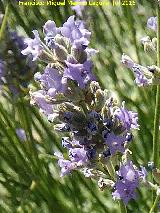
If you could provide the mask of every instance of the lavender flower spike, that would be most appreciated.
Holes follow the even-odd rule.
[[[25,39],[24,43],[27,44],[27,48],[21,51],[21,52],[23,55],[27,55],[31,54],[33,58],[32,60],[34,61],[38,58],[41,53],[42,49],[41,42],[38,31],[36,30],[34,30],[32,31],[35,37],[34,39],[30,39],[30,38]]]
[[[155,31],[157,30],[157,17],[150,17],[147,22],[147,27]]]
[[[138,113],[132,111],[128,111],[125,107],[125,101],[122,102],[122,107],[119,108],[115,110],[114,114],[116,118],[118,118],[121,123],[122,121],[122,124],[126,130],[137,129],[139,129],[138,120]]]

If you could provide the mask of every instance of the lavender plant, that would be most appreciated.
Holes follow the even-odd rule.
[[[61,27],[56,27],[55,22],[50,20],[46,22],[43,28],[44,36],[44,43],[40,37],[38,31],[33,30],[34,38],[29,38],[25,40],[26,47],[21,53],[25,55],[32,55],[33,61],[39,60],[47,64],[43,73],[37,72],[34,77],[40,88],[39,90],[31,89],[30,93],[31,97],[31,104],[37,105],[41,112],[45,114],[50,122],[54,123],[54,129],[64,135],[62,138],[62,145],[64,148],[64,153],[55,152],[55,155],[58,159],[58,163],[61,169],[61,177],[77,170],[83,173],[85,177],[95,179],[101,191],[108,187],[111,190],[113,199],[120,201],[121,212],[127,212],[126,206],[131,199],[137,199],[136,191],[142,184],[155,190],[159,196],[159,186],[150,182],[146,179],[147,173],[145,167],[138,168],[132,161],[132,152],[128,149],[133,140],[132,130],[140,128],[138,124],[138,114],[125,108],[125,101],[119,106],[117,101],[111,93],[106,90],[102,90],[93,73],[93,67],[92,58],[98,51],[88,47],[91,34],[85,27],[84,21],[76,20],[72,15]],[[133,62],[134,61],[129,57],[123,54],[121,62],[136,73],[136,83],[140,86],[155,84],[159,84],[159,72],[157,67],[146,68]],[[155,177],[159,175],[158,171],[154,169]]]

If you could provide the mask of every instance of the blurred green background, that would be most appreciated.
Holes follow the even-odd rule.
[[[39,111],[29,103],[29,94],[26,94],[16,99],[6,90],[5,97],[1,95],[0,102],[0,212],[11,212],[62,213],[102,213],[106,212],[113,213],[119,212],[118,204],[112,200],[111,193],[106,190],[102,192],[97,188],[97,183],[89,179],[84,178],[80,173],[74,172],[70,175],[60,179],[60,171],[56,160],[53,156],[54,150],[61,149],[60,142],[60,136],[55,134],[53,127]],[[136,164],[146,166],[148,162],[152,159],[152,135],[155,100],[155,93],[154,88],[139,88],[135,85],[133,74],[120,63],[122,53],[126,53],[138,63],[145,65],[155,64],[156,59],[151,57],[147,56],[143,49],[140,39],[147,34],[154,38],[155,33],[147,29],[146,24],[148,17],[156,15],[153,1],[148,1],[136,0],[136,6],[98,7],[94,6],[85,8],[83,19],[86,21],[87,27],[92,33],[90,48],[91,47],[100,51],[93,59],[95,67],[94,72],[99,80],[102,87],[112,91],[114,95],[118,98],[120,104],[125,99],[127,108],[138,112],[139,118],[140,130],[134,132],[134,141],[131,145],[131,149],[133,153],[133,159]],[[18,6],[15,0],[8,1],[10,3],[7,19],[9,26],[23,36],[32,36],[32,30],[37,29],[42,36],[42,27],[47,20],[54,20],[59,27],[63,24],[70,15],[74,14],[69,5],[62,7]],[[151,204],[151,191],[144,189],[137,192],[138,201],[131,201],[128,207],[129,212],[148,212]],[[27,141],[22,143],[16,134],[16,128],[23,128],[27,135]],[[5,0],[0,0],[0,10],[3,15],[7,4]],[[1,41],[1,46],[5,39],[5,35]],[[43,69],[40,65],[39,69]]]

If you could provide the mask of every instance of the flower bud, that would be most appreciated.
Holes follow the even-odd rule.
[[[92,81],[90,84],[90,89],[93,94],[99,89],[101,89],[99,83],[95,81]]]
[[[85,62],[87,59],[87,53],[81,49],[79,48],[80,49],[72,47],[71,50],[71,55],[79,62],[77,63],[81,63],[81,64]]]
[[[98,89],[95,94],[96,109],[96,110],[100,111],[98,110],[101,110],[104,104],[104,92],[100,89]]]
[[[159,184],[160,184],[160,170],[156,168],[154,169],[153,170],[153,176],[155,181]]]
[[[58,35],[55,36],[55,41],[57,44],[63,46],[69,53],[71,50],[71,44],[69,40],[70,39],[68,39],[65,37]]]
[[[160,68],[155,65],[151,65],[153,66],[149,66],[147,67],[150,72],[154,74],[153,75],[156,79],[156,77],[160,78]]]
[[[58,60],[63,61],[65,61],[67,58],[67,54],[68,56],[67,50],[61,45],[56,44],[56,46],[54,50],[56,56]]]
[[[46,51],[45,50],[41,50],[41,52],[38,57],[39,59],[48,64],[49,63],[54,63],[56,60],[55,56],[50,54]]]
[[[128,56],[123,53],[121,60],[122,64],[124,64],[126,67],[131,68],[134,66],[134,61]]]
[[[98,181],[98,185],[101,191],[103,191],[106,187],[109,188],[113,188],[114,182],[113,181],[109,179],[105,179],[101,177],[100,177]]]
[[[148,54],[153,58],[153,56],[156,56],[156,45],[155,40],[152,40],[152,42],[149,36],[147,36],[143,38],[142,37],[141,41],[144,46],[144,51]]]

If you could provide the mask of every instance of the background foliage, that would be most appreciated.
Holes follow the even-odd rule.
[[[84,178],[81,174],[74,172],[69,177],[60,178],[56,159],[54,158],[53,153],[56,149],[60,149],[60,136],[56,135],[51,124],[39,113],[37,109],[30,105],[28,91],[17,99],[6,90],[5,96],[0,98],[0,212],[42,212],[46,213],[51,212],[64,213],[68,212],[87,213],[119,212],[117,203],[112,201],[111,195],[106,191],[100,192],[95,182]],[[136,6],[131,7],[127,6],[107,7],[86,7],[84,17],[89,29],[92,33],[91,46],[100,51],[94,58],[94,71],[102,86],[112,91],[117,96],[119,101],[125,100],[128,108],[134,111],[138,111],[139,117],[140,130],[134,133],[135,137],[131,147],[135,163],[145,165],[151,160],[152,150],[152,132],[155,100],[154,95],[154,88],[138,88],[134,83],[134,78],[131,72],[122,66],[120,60],[123,52],[129,55],[137,62],[147,65],[155,63],[155,59],[151,57],[146,56],[140,43],[140,39],[147,34],[154,36],[146,27],[147,17],[155,15],[155,12],[152,1],[148,1],[136,0]],[[11,0],[9,10],[6,20],[11,28],[24,36],[32,36],[32,30],[36,29],[42,34],[42,27],[46,21],[50,19],[55,21],[59,27],[69,16],[74,13],[69,6],[61,7],[23,7],[17,6],[16,1]],[[148,212],[150,201],[151,191],[145,191],[143,188],[138,194],[139,202],[133,201],[129,204],[129,212]],[[27,142],[20,141],[15,132],[16,128],[22,128],[26,131],[27,137]],[[1,13],[4,14],[7,3],[6,1],[0,0]],[[1,45],[5,40],[5,36],[1,37]],[[5,28],[0,32],[5,35]],[[20,65],[16,64],[17,68]]]

